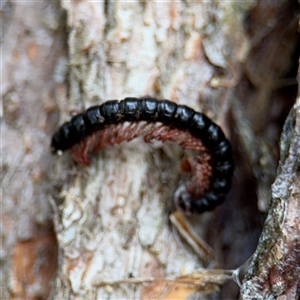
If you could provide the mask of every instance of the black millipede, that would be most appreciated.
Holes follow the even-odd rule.
[[[94,106],[75,116],[68,122],[64,123],[54,135],[51,144],[52,151],[58,153],[70,149],[76,162],[90,165],[90,155],[103,147],[120,143],[124,141],[129,141],[142,135],[145,142],[149,143],[155,140],[176,142],[188,153],[193,152],[189,155],[182,161],[182,170],[191,173],[190,179],[185,183],[180,185],[175,194],[175,203],[177,208],[187,214],[194,213],[200,213],[211,210],[223,202],[225,195],[230,188],[233,171],[233,162],[231,148],[229,143],[220,127],[203,114],[195,111],[184,105],[179,105],[168,100],[159,100],[147,97],[148,98],[126,98],[122,101],[112,100],[97,106]]]

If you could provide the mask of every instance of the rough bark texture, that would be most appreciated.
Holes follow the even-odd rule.
[[[300,151],[300,98],[298,97],[296,103],[292,109],[285,124],[281,138],[280,148],[281,154],[279,167],[277,177],[272,187],[272,199],[270,208],[260,240],[256,251],[251,262],[250,268],[245,277],[242,289],[241,299],[299,299],[300,291],[300,271],[299,267],[300,257],[300,221],[299,217],[300,207],[300,175],[299,177],[300,163],[299,159]]]
[[[178,156],[167,148],[160,151],[148,149],[141,141],[102,151],[90,168],[75,166],[77,171],[63,182],[61,178],[71,166],[65,156],[58,160],[54,173],[56,181],[62,184],[57,198],[63,198],[59,207],[57,223],[58,241],[63,252],[56,294],[56,298],[80,297],[84,296],[102,298],[151,298],[164,297],[169,288],[169,284],[163,284],[163,279],[178,276],[203,266],[193,251],[179,243],[170,226],[168,217],[172,204],[172,197],[177,181],[172,174],[178,174]],[[69,29],[70,89],[69,110],[81,109],[108,99],[121,99],[127,96],[139,96],[148,95],[169,99],[202,110],[219,123],[229,135],[226,123],[231,100],[226,88],[219,87],[227,76],[218,75],[216,69],[238,64],[245,54],[245,39],[239,13],[234,11],[248,8],[228,5],[214,8],[223,12],[219,15],[213,12],[214,5],[210,4],[176,2],[158,3],[138,3],[108,2],[106,6],[91,2],[63,2],[62,3],[67,12]],[[154,283],[150,286],[121,285],[116,283],[129,277],[140,278],[160,278],[159,282]],[[199,234],[204,234],[206,217],[197,219]],[[235,36],[228,34],[236,25]],[[214,16],[217,20],[215,26],[210,23]],[[222,50],[231,47],[228,55]],[[224,24],[226,18],[231,20]]]
[[[202,272],[173,281],[164,281],[188,274],[204,266],[225,269],[239,268],[255,251],[265,215],[269,208],[266,225],[242,287],[241,297],[247,299],[280,297],[295,298],[299,289],[297,262],[299,258],[299,156],[299,99],[295,105],[295,90],[290,84],[295,76],[298,52],[297,16],[299,9],[296,1],[208,2],[176,2],[62,1],[58,3],[44,1],[36,2],[2,2],[3,34],[3,82],[2,86],[3,116],[1,123],[3,139],[3,207],[1,215],[3,248],[1,255],[3,277],[2,298],[44,299],[50,296],[56,299],[153,298],[183,299],[189,294],[202,299],[235,299],[240,294],[237,284],[229,280],[230,274],[222,271]],[[91,167],[75,165],[67,152],[61,157],[51,157],[49,149],[50,137],[59,124],[69,119],[71,113],[110,99],[122,99],[129,96],[138,97],[148,95],[188,105],[205,113],[221,126],[232,142],[236,167],[233,186],[226,203],[214,211],[189,219],[194,231],[208,242],[214,251],[213,257],[205,261],[175,232],[169,220],[169,214],[174,210],[172,196],[178,182],[180,151],[168,145],[156,149],[146,146],[139,140],[107,149],[95,156]],[[272,188],[272,203],[269,210],[270,185],[274,181],[278,157],[277,145],[284,119],[293,105],[282,136],[279,172]]]
[[[53,223],[49,201],[49,192],[53,188],[47,172],[53,161],[49,152],[49,139],[57,122],[56,103],[66,98],[67,87],[64,82],[65,78],[67,59],[63,11],[59,7],[58,3],[45,1],[31,2],[19,2],[1,1],[2,32],[1,43],[1,96],[3,103],[1,114],[1,144],[2,156],[1,173],[2,177],[1,218],[1,299],[45,299],[50,293],[53,287],[53,279],[57,270],[57,247],[56,236],[53,230]]]

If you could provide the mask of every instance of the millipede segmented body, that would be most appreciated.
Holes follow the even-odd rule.
[[[72,118],[70,122],[64,123],[53,136],[51,146],[53,152],[58,152],[70,149],[76,161],[80,163],[89,164],[90,154],[106,146],[128,141],[140,136],[144,137],[145,142],[151,142],[155,140],[177,142],[187,152],[192,151],[193,155],[185,160],[192,175],[189,181],[178,188],[175,194],[175,203],[177,208],[187,213],[200,213],[214,209],[219,204],[223,202],[224,198],[230,187],[233,170],[233,163],[230,145],[220,127],[203,114],[195,111],[187,106],[177,104],[168,100],[157,100],[153,98],[126,98],[121,101],[114,100],[108,101],[100,105],[92,107]]]

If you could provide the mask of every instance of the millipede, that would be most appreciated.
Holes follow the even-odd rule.
[[[226,194],[230,189],[233,171],[233,161],[231,147],[221,128],[206,116],[184,105],[180,105],[168,100],[160,100],[147,97],[145,98],[126,98],[122,101],[110,100],[100,105],[94,106],[75,116],[68,122],[64,123],[53,136],[51,144],[52,152],[60,154],[64,151],[70,149],[73,157],[78,163],[89,165],[91,154],[107,146],[112,146],[126,141],[128,142],[138,137],[142,137],[147,144],[156,141],[164,142],[169,141],[178,143],[187,154],[181,162],[183,172],[190,173],[189,179],[179,185],[175,193],[175,206],[186,214],[201,213],[212,210],[224,200]]]

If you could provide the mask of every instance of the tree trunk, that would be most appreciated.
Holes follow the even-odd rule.
[[[272,199],[271,204],[264,228],[260,238],[258,246],[254,254],[248,271],[245,277],[242,288],[241,299],[299,299],[300,291],[300,272],[299,268],[300,254],[300,222],[299,218],[300,204],[300,185],[299,168],[300,140],[300,99],[298,95],[297,100],[290,113],[286,121],[281,138],[280,149],[281,154],[277,177],[272,187]]]
[[[294,211],[299,210],[299,181],[295,156],[299,155],[299,103],[294,104],[295,90],[288,80],[295,77],[295,69],[298,53],[297,16],[299,9],[296,1],[269,3],[263,1],[241,2],[116,2],[62,1],[58,4],[43,1],[33,4],[4,2],[4,66],[3,171],[4,201],[3,220],[5,275],[4,298],[104,299],[109,297],[115,299],[184,299],[191,294],[202,299],[238,299],[239,289],[228,269],[238,269],[248,259],[257,247],[242,287],[241,297],[247,299],[259,298],[260,293],[270,298],[280,294],[290,296],[299,286],[297,270],[290,260],[299,261],[299,222]],[[69,152],[59,157],[51,156],[49,146],[51,136],[60,124],[70,119],[71,114],[112,99],[121,99],[146,95],[187,105],[206,114],[221,126],[232,144],[236,169],[232,188],[225,203],[212,212],[187,218],[199,246],[206,247],[200,236],[213,248],[208,256],[202,256],[175,230],[169,217],[174,210],[173,195],[178,183],[181,152],[167,144],[160,147],[149,147],[139,139],[104,149],[94,156],[90,167],[74,164]],[[264,232],[257,246],[271,194],[270,185],[274,181],[278,156],[277,146],[283,121],[293,105],[281,142],[281,159],[277,178],[272,189],[272,200]],[[202,267],[218,269],[193,272]],[[265,283],[262,287],[257,284],[262,277]]]

